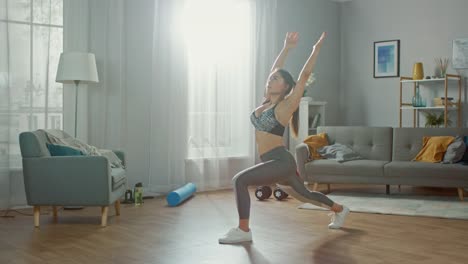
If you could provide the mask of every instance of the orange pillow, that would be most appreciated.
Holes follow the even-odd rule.
[[[328,144],[327,134],[325,133],[320,133],[320,134],[308,136],[304,141],[308,146],[309,148],[310,156],[314,159],[324,159],[317,153],[317,149],[328,145],[329,143]]]
[[[423,139],[423,147],[421,150],[413,160],[414,161],[433,162],[431,163],[441,162],[448,147],[455,139],[453,136],[440,136],[428,137],[424,136]]]

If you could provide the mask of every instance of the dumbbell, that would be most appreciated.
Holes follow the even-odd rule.
[[[274,192],[273,194],[275,198],[279,201],[280,201],[287,198],[289,195],[285,192],[279,187],[276,187]]]
[[[261,201],[267,199],[271,196],[272,192],[272,189],[268,186],[259,186],[256,188],[255,195],[257,198],[257,199]]]

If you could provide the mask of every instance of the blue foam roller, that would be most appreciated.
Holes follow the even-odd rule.
[[[192,183],[187,183],[187,184],[169,193],[166,198],[167,201],[169,206],[176,206],[191,196],[196,192],[196,185]]]

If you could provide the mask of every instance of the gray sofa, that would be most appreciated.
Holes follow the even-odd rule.
[[[51,156],[46,144],[48,140],[45,133],[40,130],[30,132],[24,132],[19,135],[20,146],[22,157],[25,190],[28,205],[34,206],[34,226],[39,227],[40,206],[52,206],[54,217],[57,217],[57,206],[101,206],[101,226],[107,226],[108,205],[114,204],[116,215],[120,215],[120,199],[126,190],[126,170],[122,168],[111,168],[107,158],[102,156]],[[125,156],[123,151],[113,151],[122,161],[125,166]],[[62,138],[71,137],[66,133],[61,131]]]
[[[453,164],[418,162],[411,161],[421,149],[423,136],[445,136],[468,135],[468,128],[407,128],[373,127],[334,126],[318,127],[318,133],[327,133],[329,144],[339,143],[348,145],[365,159],[348,161],[340,163],[334,160],[321,159],[317,160],[310,160],[308,145],[301,143],[296,148],[296,156],[299,172],[305,181],[313,183],[316,190],[318,183],[330,184],[335,183],[381,184],[387,185],[387,193],[389,193],[389,185],[404,185],[438,187],[450,187],[457,188],[459,197],[463,201],[463,188],[468,187],[468,166],[459,163]]]

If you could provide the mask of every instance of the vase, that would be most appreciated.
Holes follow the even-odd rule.
[[[441,78],[445,78],[446,76],[446,69],[444,69],[440,68],[440,76]]]
[[[423,99],[420,94],[419,83],[416,83],[416,89],[415,94],[412,99],[412,103],[413,107],[424,107],[426,106],[426,102]]]
[[[423,66],[422,62],[416,62],[413,66],[413,80],[420,80],[424,79],[424,75]]]

